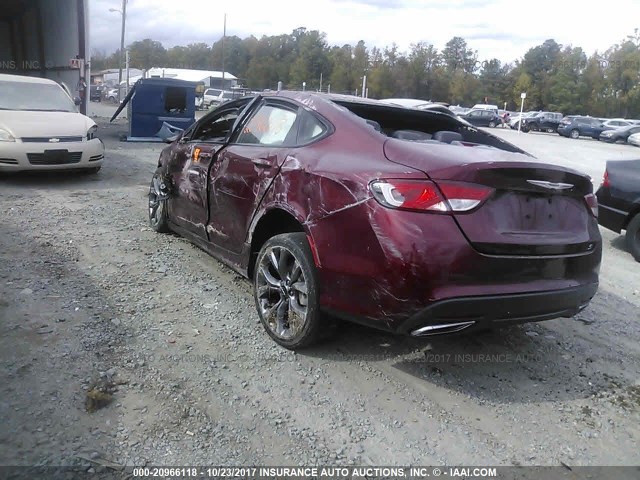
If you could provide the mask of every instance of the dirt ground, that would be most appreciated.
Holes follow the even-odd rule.
[[[604,251],[600,290],[590,306],[578,316],[472,335],[415,340],[342,323],[335,340],[299,354],[285,351],[270,340],[258,322],[248,282],[181,238],[153,233],[148,226],[146,196],[161,144],[131,144],[117,141],[126,124],[98,119],[107,150],[106,161],[100,174],[16,175],[0,177],[0,465],[79,465],[100,470],[110,463],[121,465],[555,465],[640,465],[640,267],[624,249],[623,238],[603,229]],[[628,146],[608,146],[538,134],[499,133],[529,150],[570,163],[582,162],[597,184],[607,158],[640,155]],[[87,392],[97,386],[110,392],[113,401],[90,414],[85,407]]]

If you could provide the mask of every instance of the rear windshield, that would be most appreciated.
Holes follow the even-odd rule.
[[[385,135],[395,138],[403,138],[408,140],[429,141],[438,132],[454,132],[460,134],[465,142],[473,143],[490,146],[512,152],[527,153],[517,147],[487,133],[450,114],[427,110],[421,110],[391,106],[335,100],[334,102],[350,111],[359,117],[372,128]]]
[[[78,112],[72,100],[59,85],[9,81],[0,81],[0,109],[5,110],[32,111],[47,111]]]

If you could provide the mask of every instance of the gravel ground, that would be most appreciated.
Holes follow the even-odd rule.
[[[624,248],[622,238],[603,229],[604,253],[600,291],[590,306],[578,316],[473,335],[419,340],[385,334],[354,325],[341,325],[335,340],[298,354],[278,348],[258,323],[249,283],[180,237],[156,234],[147,226],[146,193],[162,144],[122,144],[117,137],[126,130],[123,119],[111,124],[98,117],[108,151],[100,174],[16,175],[0,177],[0,423],[0,465],[80,465],[102,469],[110,462],[120,465],[430,465],[638,465],[640,461],[640,327],[640,270]],[[607,158],[640,156],[631,147],[498,130],[494,131],[531,152],[586,171],[598,182]],[[113,401],[90,414],[86,408],[87,391],[108,390]]]

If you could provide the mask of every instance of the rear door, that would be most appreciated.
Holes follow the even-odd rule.
[[[209,240],[219,247],[234,253],[239,253],[243,247],[249,224],[257,207],[295,144],[297,135],[299,110],[298,106],[282,99],[269,98],[257,107],[243,125],[241,125],[229,144],[220,152],[211,170],[209,178],[210,202],[207,230]]]

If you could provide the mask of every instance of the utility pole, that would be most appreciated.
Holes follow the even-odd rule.
[[[118,94],[118,98],[120,102],[122,100],[121,91],[121,85],[123,73],[123,64],[125,61],[125,52],[124,52],[125,34],[126,10],[127,0],[122,0],[122,9],[120,13],[122,17],[121,28],[121,39],[120,52],[119,73]]]
[[[129,50],[127,49],[125,53],[125,59],[126,77],[125,96],[125,98],[128,93],[129,84],[130,80],[129,60]]]
[[[226,26],[226,12],[224,15],[223,33],[222,42],[222,84],[221,89],[225,91],[225,48]]]

